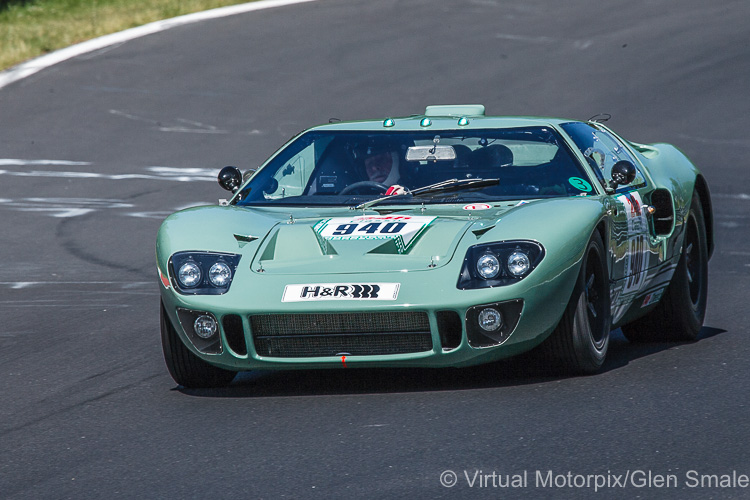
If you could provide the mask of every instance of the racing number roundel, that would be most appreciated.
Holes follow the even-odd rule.
[[[585,180],[579,177],[570,177],[569,182],[573,187],[581,191],[586,192],[591,192],[592,188],[591,184]]]

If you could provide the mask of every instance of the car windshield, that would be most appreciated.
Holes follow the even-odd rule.
[[[594,195],[590,179],[557,132],[548,126],[503,129],[384,132],[361,131],[313,131],[302,134],[282,149],[244,185],[234,200],[238,205],[303,205],[355,206],[382,198],[392,186],[400,186],[391,199],[377,202],[392,204],[451,203]],[[467,180],[485,180],[481,182],[467,182]]]

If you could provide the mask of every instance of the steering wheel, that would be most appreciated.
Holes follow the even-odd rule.
[[[356,182],[346,187],[337,194],[341,195],[346,194],[356,190],[364,189],[374,191],[378,190],[378,193],[384,193],[388,190],[388,186],[374,181],[359,181],[361,182]]]

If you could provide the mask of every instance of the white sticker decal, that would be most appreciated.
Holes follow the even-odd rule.
[[[402,254],[415,241],[417,237],[436,217],[422,216],[405,216],[390,215],[386,216],[362,216],[347,218],[332,218],[319,221],[313,228],[321,237],[331,241],[342,240],[363,240],[394,239],[398,249]]]
[[[463,206],[463,210],[473,211],[482,210],[487,210],[492,208],[491,205],[487,204],[479,203],[481,204],[470,204]]]
[[[648,222],[646,214],[642,207],[642,200],[639,193],[634,192],[623,194],[618,196],[616,200],[624,206],[629,237],[628,246],[628,254],[625,264],[625,275],[628,276],[623,293],[629,293],[640,289],[646,276],[648,243],[646,234],[648,230]]]
[[[346,283],[318,283],[316,284],[298,284],[286,285],[282,297],[282,302],[292,302],[334,300],[378,300],[393,301],[397,299],[401,283],[360,283],[356,284]]]

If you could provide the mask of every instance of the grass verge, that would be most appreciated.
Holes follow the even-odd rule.
[[[24,0],[0,0],[0,70],[6,69],[24,61],[67,46],[104,35],[160,20],[209,9],[242,3],[250,0]]]

